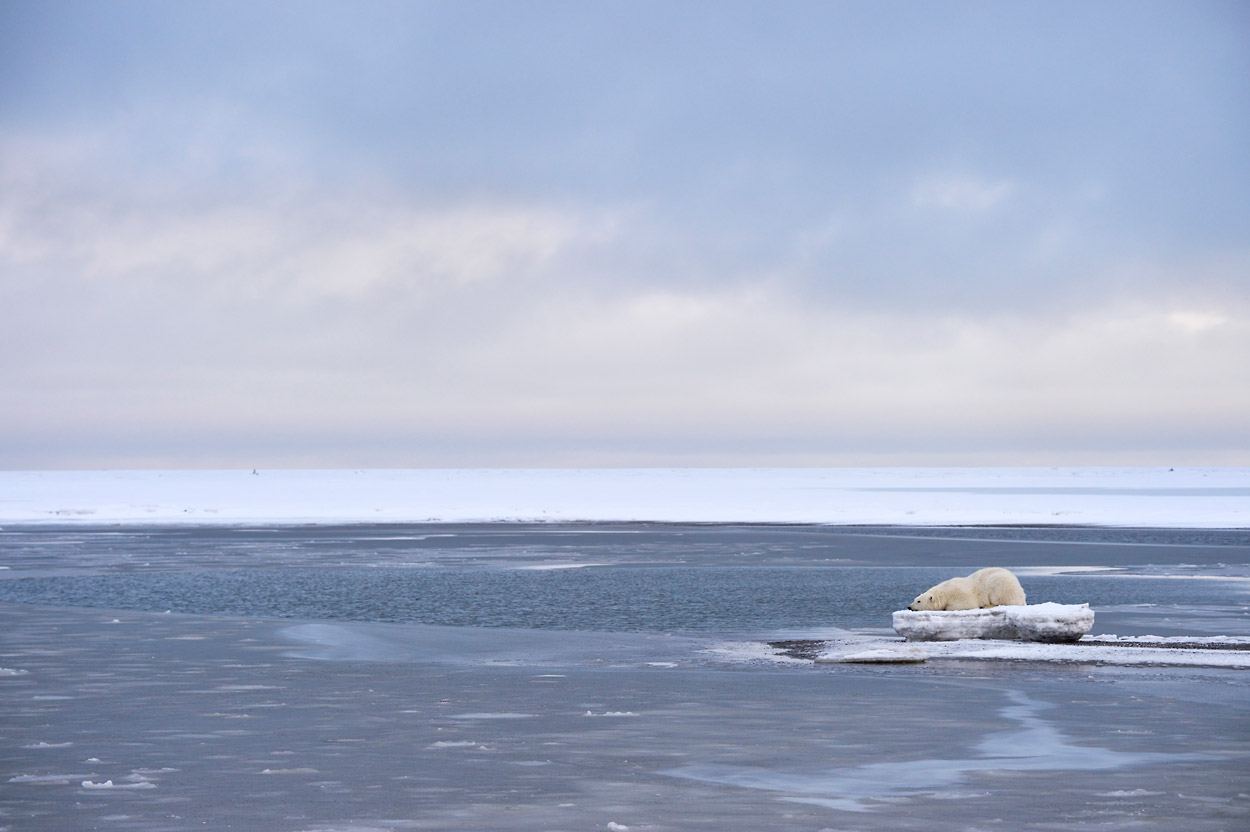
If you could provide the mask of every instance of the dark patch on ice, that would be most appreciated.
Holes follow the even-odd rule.
[[[803,660],[814,660],[826,650],[830,642],[822,640],[787,640],[781,641],[768,642],[769,646],[779,651],[784,656],[791,658]]]

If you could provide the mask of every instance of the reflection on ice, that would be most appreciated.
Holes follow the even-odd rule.
[[[284,636],[302,646],[289,652],[292,657],[323,660],[402,662],[419,661],[453,665],[530,666],[534,667],[580,665],[592,662],[612,666],[649,666],[660,661],[675,666],[678,660],[693,655],[704,642],[676,636],[635,633],[608,633],[510,628],[478,628],[368,622],[307,622],[283,628]]]
[[[1036,702],[1017,690],[1007,692],[1010,703],[1000,711],[1003,717],[1019,725],[1016,730],[990,735],[972,747],[975,755],[962,759],[928,759],[878,763],[809,773],[750,766],[698,764],[667,771],[670,775],[712,783],[779,792],[784,800],[814,804],[851,812],[871,811],[877,801],[904,798],[961,784],[970,773],[1001,771],[1094,771],[1184,759],[1210,759],[1206,755],[1116,751],[1112,749],[1072,745],[1054,725],[1039,715],[1052,705]]]

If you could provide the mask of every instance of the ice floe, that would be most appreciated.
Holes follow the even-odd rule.
[[[1073,605],[1043,603],[1032,605],[1006,606],[967,610],[921,611],[902,610],[893,613],[893,626],[895,631],[909,641],[951,641],[965,639],[1000,639],[1060,643],[1077,641],[1092,629],[1094,613],[1087,604]]]
[[[89,780],[85,780],[81,782],[81,788],[91,790],[136,790],[156,788],[156,784],[146,781],[116,784],[111,779],[99,783]]]
[[[766,646],[780,659],[797,662],[813,661],[818,664],[915,664],[933,659],[956,660],[991,660],[1135,666],[1250,668],[1250,636],[1142,636],[1087,635],[1095,615],[1088,605],[1045,604],[958,611],[895,611],[894,630],[906,639],[902,642],[878,635],[876,631],[844,631],[829,639],[806,639],[768,642]]]
[[[813,660],[818,664],[873,663],[914,663],[921,660],[972,660],[1132,666],[1211,667],[1250,669],[1250,649],[1229,649],[1217,642],[1192,636],[1183,640],[1184,647],[1135,643],[1119,644],[1096,638],[1085,637],[1074,643],[1053,643],[979,639],[965,639],[950,641],[892,642],[859,640],[848,642],[831,642],[824,645]]]
[[[6,782],[16,784],[46,784],[50,785],[59,784],[67,784],[75,780],[79,780],[88,775],[78,774],[49,774],[37,775],[21,774],[9,778]]]

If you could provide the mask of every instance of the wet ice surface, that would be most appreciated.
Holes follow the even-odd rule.
[[[938,758],[874,763],[813,773],[785,771],[758,767],[693,765],[671,771],[676,776],[778,792],[790,800],[855,812],[867,811],[885,800],[952,790],[969,782],[974,774],[1048,771],[1081,772],[1111,770],[1147,764],[1174,764],[1183,760],[1209,760],[1209,755],[1119,751],[1071,744],[1055,724],[1044,718],[1044,711],[1055,706],[1038,702],[1017,690],[1008,690],[1005,695],[1009,703],[1000,709],[1001,717],[1015,727],[986,737],[973,745],[971,757],[961,758],[947,756],[947,750]]]
[[[1243,670],[935,660],[916,666],[823,665],[781,658],[763,644],[768,638],[890,638],[889,613],[932,582],[932,575],[990,563],[1036,567],[1019,571],[1031,600],[1095,595],[1100,629],[1127,637],[1159,632],[1166,620],[1182,633],[1246,635],[1245,541],[1212,546],[967,541],[784,529],[637,529],[625,534],[465,529],[466,540],[368,540],[424,537],[421,529],[235,532],[256,547],[213,558],[214,537],[126,530],[98,549],[90,536],[49,547],[34,533],[0,552],[7,586],[54,592],[53,579],[138,578],[138,584],[78,584],[70,607],[33,598],[0,607],[0,828],[176,830],[595,829],[1028,829],[1243,829],[1250,825],[1250,672]],[[284,603],[282,571],[334,571],[334,587],[378,591],[403,573],[444,571],[450,599],[479,594],[513,566],[593,563],[606,566],[534,571],[499,594],[515,607],[561,594],[517,595],[517,589],[580,586],[615,630],[583,631],[516,625],[493,628],[335,618],[86,607],[92,590],[133,601],[132,588],[170,574],[212,576],[226,568],[254,575],[275,604]],[[767,588],[771,615],[745,603],[753,624],[732,630],[697,625],[699,604],[689,603],[665,623],[688,622],[680,631],[640,626],[637,614],[613,614],[615,574],[632,593],[671,574],[664,569],[685,569],[682,586],[723,599],[732,574]],[[825,591],[854,582],[885,587],[846,624],[803,619],[802,585]],[[597,583],[543,585],[526,581],[597,573]],[[705,583],[697,571],[735,567]],[[425,561],[426,567],[395,567],[397,560]],[[421,585],[399,581],[397,597]],[[790,615],[786,592],[801,596]],[[388,580],[359,583],[366,571]]]

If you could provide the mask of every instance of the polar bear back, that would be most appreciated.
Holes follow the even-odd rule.
[[[909,607],[910,610],[955,610],[974,609],[1005,605],[1025,605],[1025,594],[1014,574],[1004,568],[992,567],[979,570],[966,577],[952,578],[937,585],[918,596]]]
[[[973,592],[981,602],[979,606],[986,607],[1005,605],[1025,605],[1026,599],[1024,591],[1015,575],[1006,569],[995,567],[978,570],[968,577],[973,585]]]

